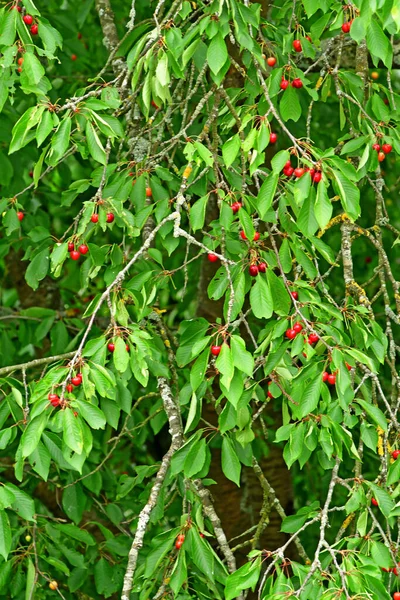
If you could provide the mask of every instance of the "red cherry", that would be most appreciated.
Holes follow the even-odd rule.
[[[77,55],[76,54],[72,54],[71,56],[71,60],[74,61],[78,60],[77,59]]]
[[[22,72],[22,68],[20,67],[19,66],[17,70],[20,74]]]
[[[345,362],[345,367],[346,365],[347,370],[351,371],[352,367],[353,368],[349,363]]]
[[[292,291],[291,294],[292,297],[296,300],[298,300],[298,292],[296,291]]]
[[[106,218],[106,222],[108,223],[112,223],[114,221],[115,217],[113,213],[107,213]]]
[[[242,229],[242,231],[240,231],[240,237],[244,240],[248,239],[247,238],[245,233]]]
[[[218,261],[218,257],[214,254],[209,252],[208,257],[209,262],[213,263]]]
[[[211,354],[215,356],[218,356],[221,350],[221,346],[219,345],[215,345],[211,346]]]
[[[392,145],[388,144],[383,144],[382,146],[382,150],[385,154],[389,154],[392,150]]]
[[[268,398],[272,399],[273,397],[274,399],[274,397],[270,391],[269,390],[267,394]]]
[[[394,592],[393,596],[393,600],[400,600],[400,592]],[[373,502],[376,499],[372,499]],[[378,503],[375,504],[378,505]]]
[[[289,177],[293,175],[294,171],[294,168],[293,167],[289,167],[284,169],[284,174]]]
[[[22,211],[18,211],[17,213],[17,217],[20,222],[24,219],[24,213]]]
[[[257,265],[254,264],[249,266],[249,274],[253,277],[257,276],[259,271],[259,269]]]
[[[80,377],[76,376],[72,378],[71,377],[71,382],[74,386],[78,386],[82,383],[82,379]]]
[[[272,132],[270,135],[270,143],[273,144],[277,142],[278,137],[276,133]]]
[[[381,149],[379,144],[377,143],[376,143],[372,145],[372,147],[375,151],[379,152],[380,150]]]
[[[37,35],[38,33],[38,26],[39,25],[35,24],[30,28],[30,30],[32,34],[33,35]]]
[[[329,373],[325,371],[324,373],[323,371],[322,378],[323,382],[327,382],[329,377]]]
[[[267,60],[267,64],[271,67],[273,67],[276,63],[277,62],[275,57],[269,57]]]
[[[242,206],[243,205],[239,202],[234,202],[231,206],[231,208],[234,214],[235,214],[239,211]]]
[[[68,244],[68,252],[72,252],[74,249],[75,248],[74,243],[70,242]]]
[[[289,85],[289,81],[285,79],[282,79],[280,84],[280,88],[283,90],[286,90]]]
[[[290,168],[291,166],[291,161],[289,160],[285,163],[284,168],[284,169],[286,168]]]
[[[328,377],[328,383],[331,385],[335,385],[336,381],[336,375],[334,374],[329,374]]]
[[[260,234],[257,230],[254,235],[253,241],[258,241],[260,237]]]
[[[307,34],[306,38],[311,44],[312,42],[312,40],[310,36],[308,35]]]
[[[153,99],[151,102],[151,104],[155,109],[159,109],[159,107]]]
[[[180,542],[182,545],[185,539],[185,535],[183,534],[179,534],[177,537],[177,542]]]
[[[33,17],[30,15],[25,15],[23,18],[24,23],[27,25],[31,25],[33,22]]]
[[[205,537],[203,533],[201,532],[200,531],[199,535],[202,539],[203,538]]]
[[[265,273],[267,269],[267,264],[264,262],[260,262],[258,266],[258,271],[262,273]]]
[[[30,171],[29,172],[29,177],[32,178],[33,178],[34,174],[32,170]]]
[[[386,155],[384,152],[379,152],[378,155],[378,161],[381,162],[385,159]]]
[[[14,8],[19,12],[21,12],[22,8],[21,6],[17,6],[15,7],[11,7]]]
[[[60,398],[59,397],[57,394],[53,393],[49,393],[48,396],[49,401],[51,402]]]
[[[126,351],[129,352],[130,351],[130,347],[127,343],[126,345]]]
[[[294,40],[292,46],[293,44],[293,49],[298,53],[302,51],[302,46],[300,40],[296,40],[298,39]]]
[[[89,249],[87,245],[85,244],[81,244],[78,249],[80,253],[84,255],[88,253]]]
[[[310,344],[314,344],[318,342],[319,338],[319,336],[317,334],[313,333],[311,333],[308,338],[309,345]]]
[[[302,331],[303,327],[301,323],[297,322],[293,325],[293,330],[297,332],[295,333],[300,333]]]
[[[72,260],[76,261],[79,260],[80,256],[80,252],[74,250],[70,252],[70,256]]]
[[[287,338],[291,340],[295,338],[297,334],[297,333],[295,329],[290,328],[286,330],[285,334]]]
[[[97,213],[93,213],[91,216],[91,222],[93,223],[97,223],[99,219],[99,215]]]
[[[321,181],[322,177],[322,173],[318,171],[313,175],[313,179],[312,177],[314,183],[319,183]]]
[[[107,344],[107,347],[110,352],[114,352],[115,348],[115,344],[111,342]]]
[[[371,500],[371,502],[374,506],[378,506],[378,501],[373,497]],[[400,600],[400,593],[395,593],[394,597],[393,595],[394,600]],[[399,594],[398,596],[395,594]],[[396,595],[396,599],[395,597]]]
[[[305,172],[305,169],[300,167],[296,167],[298,168],[294,169],[294,174],[296,178],[299,178],[303,176]]]
[[[18,65],[22,66],[21,65],[23,64],[24,60],[23,56],[22,58],[21,56],[20,59],[19,57],[17,61]]]
[[[72,384],[67,384],[66,388],[69,393],[71,393],[73,391],[74,387]]]
[[[297,88],[299,89],[303,87],[303,83],[301,79],[299,78],[295,78],[292,82],[292,87]]]
[[[79,31],[77,37],[79,40],[82,39],[82,33],[80,32]]]
[[[388,570],[390,573],[390,570],[391,570],[396,577],[398,576],[398,571],[396,567],[394,567],[394,568]],[[400,595],[399,598],[400,600]]]
[[[146,187],[146,197],[148,197],[148,198],[152,196],[152,191],[150,187]]]
[[[351,22],[344,22],[341,28],[344,34],[345,33],[349,33],[351,28]]]
[[[392,457],[395,461],[400,455],[400,450],[394,450],[392,453]]]

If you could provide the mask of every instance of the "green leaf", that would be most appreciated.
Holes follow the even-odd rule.
[[[360,215],[360,189],[341,172],[337,170],[333,170],[333,175],[334,175],[344,211],[345,211],[351,220],[355,221]]]
[[[105,150],[100,140],[97,132],[90,121],[87,121],[85,130],[88,147],[90,153],[94,160],[104,165],[106,164],[107,159]]]
[[[78,525],[82,519],[83,512],[86,506],[86,497],[84,493],[80,484],[78,483],[67,487],[63,490],[62,501],[62,506],[68,518],[74,521]]]
[[[64,155],[69,147],[72,121],[70,117],[66,115],[61,122],[59,127],[53,137],[51,142],[51,146],[48,159],[47,158],[48,165],[55,166],[58,162]]]
[[[214,163],[214,159],[212,154],[208,148],[201,143],[197,141],[194,144],[194,145],[198,153],[201,158],[206,164],[208,166],[212,166]]]
[[[31,559],[27,560],[26,584],[25,596],[25,600],[31,600],[34,596],[35,584],[36,586],[35,577],[36,573],[34,565]]]
[[[95,546],[96,544],[94,538],[85,530],[80,530],[77,526],[70,524],[54,524],[54,527],[59,530],[62,534],[66,535],[89,546]]]
[[[388,517],[390,513],[394,507],[394,501],[388,492],[380,487],[374,483],[367,481],[369,480],[364,480],[365,485],[367,485],[372,491],[373,495],[378,502],[378,506],[380,510],[385,517]]]
[[[290,156],[289,152],[287,150],[283,150],[279,152],[272,158],[271,163],[272,169],[274,173],[279,175],[281,172],[286,162],[289,160]]]
[[[26,111],[15,124],[12,131],[12,138],[9,149],[9,154],[16,152],[30,142],[36,134],[30,130],[37,125],[40,120],[45,108],[44,106],[34,106]]]
[[[5,46],[10,46],[14,43],[15,39],[16,31],[17,18],[20,18],[18,11],[14,9],[10,10],[7,10],[1,22],[1,26],[0,45]]]
[[[33,258],[26,271],[25,277],[26,281],[30,287],[35,290],[39,287],[39,282],[45,278],[48,272],[50,264],[49,253],[49,249],[47,248],[43,250]]]
[[[382,430],[387,431],[387,421],[385,416],[381,410],[376,406],[365,401],[359,398],[356,398],[355,401],[359,404],[367,414]]]
[[[79,413],[92,429],[104,429],[106,424],[106,420],[103,412],[96,406],[88,402],[77,400],[74,403],[78,409]]]
[[[305,388],[304,393],[300,401],[299,413],[299,417],[302,418],[313,412],[317,408],[320,396],[323,383],[322,380],[322,373],[318,373],[313,379]]]
[[[63,411],[63,439],[66,446],[75,452],[79,455],[83,452],[83,433],[80,421],[78,417],[74,416],[74,412],[71,408],[67,408],[67,409]]]
[[[13,493],[15,499],[12,505],[12,509],[15,510],[19,517],[26,520],[31,521],[35,521],[35,507],[34,500],[25,492],[18,487],[11,483],[7,483],[6,486],[9,491]]]
[[[47,449],[42,442],[39,441],[38,445],[35,449],[29,456],[29,461],[34,471],[37,472],[44,481],[47,481],[48,476],[50,468],[51,458],[50,454]]]
[[[262,185],[258,194],[256,202],[256,207],[261,219],[265,220],[265,216],[270,209],[272,205],[276,191],[277,186],[279,179],[279,173],[271,173],[265,180]]]
[[[241,144],[241,141],[238,133],[225,142],[222,147],[222,155],[225,166],[228,167],[232,165],[236,158],[239,152]]]
[[[233,377],[234,371],[234,367],[232,353],[230,348],[227,343],[223,343],[221,347],[221,351],[216,360],[215,366],[222,376],[221,381],[229,391],[230,384]]]
[[[274,306],[270,286],[269,288],[268,280],[263,277],[263,274],[259,273],[251,289],[250,296],[250,305],[256,318],[262,319],[263,318],[269,319],[272,315]]]
[[[207,61],[212,71],[216,76],[225,64],[228,58],[228,53],[227,49],[226,44],[222,35],[219,33],[214,36],[209,45],[207,52]]]
[[[12,537],[10,523],[7,514],[4,510],[0,510],[0,554],[6,561],[11,549]]]
[[[35,450],[39,443],[42,434],[46,426],[48,418],[48,413],[43,412],[43,413],[31,420],[28,424],[21,438],[20,447],[21,447],[22,457],[27,457]]]
[[[24,56],[23,69],[25,74],[29,79],[29,81],[36,85],[45,74],[45,70],[43,66],[33,52],[25,52]]]
[[[115,344],[115,349],[113,353],[113,362],[115,367],[118,372],[123,373],[125,372],[129,364],[130,359],[130,355],[126,348],[126,343],[121,337],[117,337],[114,342]]]
[[[284,121],[290,121],[288,120],[298,121],[302,113],[301,106],[298,97],[298,91],[290,85],[283,93],[280,103],[280,115]]]
[[[194,232],[200,229],[204,226],[204,224],[208,199],[208,195],[205,195],[196,201],[190,208],[189,218],[191,226]]]
[[[315,217],[319,226],[322,231],[329,222],[332,216],[333,209],[331,201],[329,200],[328,191],[327,185],[322,181],[317,185],[317,195],[314,210]]]
[[[387,68],[390,69],[392,65],[392,51],[389,39],[385,35],[381,27],[376,19],[371,19],[370,23],[367,29],[366,36],[367,45],[368,49],[374,57],[380,58]]]
[[[232,352],[233,363],[236,368],[245,373],[250,377],[253,375],[254,365],[254,358],[252,354],[246,349],[245,341],[240,337],[236,335],[232,335],[230,339],[231,350]]]
[[[232,481],[240,488],[240,481],[241,465],[237,455],[234,448],[232,441],[228,437],[224,436],[222,442],[222,451],[221,460],[222,470],[224,474],[228,479]]]

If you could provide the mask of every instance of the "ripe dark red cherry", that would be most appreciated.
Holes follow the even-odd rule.
[[[293,49],[298,53],[302,51],[302,46],[300,40],[296,40],[298,39],[294,40],[292,46],[293,44]]]
[[[214,254],[213,253],[209,253],[208,256],[208,260],[213,263],[218,261],[218,257]]]
[[[322,378],[323,382],[327,382],[329,377],[329,373],[325,371],[324,373],[323,371]]]
[[[270,135],[270,143],[273,144],[277,142],[278,137],[276,133],[272,132]]]
[[[211,354],[215,356],[218,356],[221,350],[221,346],[219,345],[215,345],[211,346]]]
[[[303,83],[301,79],[299,78],[295,78],[292,82],[292,87],[299,89],[303,87]]]
[[[289,85],[289,81],[285,79],[282,79],[280,84],[280,88],[283,90],[286,90]]]
[[[351,22],[344,22],[341,28],[344,34],[345,33],[349,33],[351,28]]]
[[[318,183],[320,182],[322,178],[322,173],[318,171],[316,172],[315,172],[312,178],[312,179],[314,183]]]
[[[291,340],[295,338],[297,334],[297,333],[293,328],[289,328],[285,333],[286,337]]]
[[[314,344],[319,341],[319,336],[317,334],[313,333],[311,333],[308,338],[309,345],[310,344]]]
[[[274,397],[273,395],[269,390],[267,394],[268,398],[273,399]]]
[[[389,154],[392,150],[392,145],[388,144],[383,144],[382,146],[382,150],[385,154]]]
[[[79,386],[82,382],[81,378],[77,376],[76,376],[72,378],[71,379],[71,383],[75,386]]]
[[[114,221],[115,217],[113,213],[107,213],[106,218],[106,222],[108,223],[112,223]]]
[[[130,351],[130,347],[127,343],[126,345],[126,351],[129,352]]]
[[[371,500],[371,502],[374,506],[378,506],[378,501],[373,497]],[[395,599],[395,595],[393,596],[394,600],[400,600],[400,592],[399,594]]]
[[[50,402],[55,400],[59,399],[59,396],[57,394],[53,393],[49,393],[48,396],[48,398]]]
[[[400,592],[394,592],[393,596],[393,600],[400,600]],[[395,570],[398,571],[396,570],[398,569],[393,569],[393,573]],[[378,504],[375,500],[376,504],[377,506]]]
[[[70,256],[72,260],[76,261],[79,260],[80,256],[80,252],[74,250],[70,252]]]
[[[276,63],[277,62],[275,57],[269,57],[267,60],[267,64],[271,67],[273,67]]]
[[[302,331],[303,327],[301,323],[297,322],[293,325],[293,329],[296,333],[300,333]]]
[[[37,35],[38,33],[38,26],[39,25],[35,24],[31,26],[30,30],[32,34],[33,35]]]
[[[19,59],[18,57],[17,64],[21,66],[23,64],[24,60],[23,56],[22,58],[21,56]]]
[[[372,147],[375,151],[379,152],[381,148],[379,144],[377,143],[376,143],[372,145]]]
[[[80,253],[84,255],[88,253],[89,249],[87,245],[85,244],[81,244],[78,249]]]
[[[378,161],[381,162],[385,159],[386,155],[384,152],[379,152],[378,155]]]
[[[72,384],[67,384],[66,388],[69,393],[71,393],[73,391],[74,387]]]
[[[257,230],[254,235],[253,241],[258,241],[260,237],[260,234]]]
[[[298,292],[296,291],[292,291],[291,294],[292,297],[296,300],[298,300]]]
[[[31,25],[33,22],[33,17],[30,15],[25,15],[23,18],[24,23],[27,25]]]
[[[146,197],[151,197],[152,195],[152,191],[150,187],[147,187],[146,190]]]
[[[298,168],[294,169],[294,174],[296,178],[299,178],[303,176],[305,172],[305,169],[300,167],[296,167]]]
[[[249,274],[253,277],[257,276],[259,271],[259,269],[257,265],[254,264],[249,266]]]
[[[260,262],[258,266],[258,271],[262,273],[265,273],[267,269],[267,264],[264,262]]]
[[[334,374],[329,374],[328,377],[328,383],[331,385],[335,385],[336,381],[336,375]]]
[[[97,213],[93,213],[91,216],[91,222],[93,223],[97,223],[99,219],[99,215]]]
[[[76,54],[72,54],[71,56],[71,60],[74,61],[78,60],[77,59],[77,55]]]
[[[392,457],[395,461],[400,455],[400,450],[394,450],[392,453]]]
[[[186,537],[182,534],[180,535],[178,535],[175,545],[175,547],[178,551],[180,549],[184,542],[185,538]]]
[[[18,211],[17,213],[17,217],[20,222],[24,219],[24,213],[22,211]]]
[[[110,352],[114,352],[115,348],[115,344],[111,342],[107,344],[107,347]]]
[[[68,252],[72,252],[73,251],[75,247],[73,242],[69,242],[68,245]]]

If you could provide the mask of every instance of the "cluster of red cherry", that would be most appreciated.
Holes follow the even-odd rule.
[[[27,14],[23,16],[23,20],[26,25],[30,27],[30,31],[32,35],[37,35],[38,33],[38,25],[37,23],[33,23],[34,19],[31,15]],[[18,5],[16,8],[20,13],[21,11],[21,6]]]
[[[291,161],[289,159],[285,164],[282,173],[288,177],[294,176],[295,178],[299,178],[303,176],[307,172],[310,174],[311,178],[314,183],[319,183],[322,178],[322,172],[317,170],[313,168],[305,167],[299,167],[295,168],[291,165]]]
[[[73,391],[74,387],[80,386],[82,383],[82,374],[78,372],[71,379],[71,383],[67,384],[66,388],[67,392],[71,393]],[[60,397],[56,393],[52,392],[48,394],[48,398],[50,402],[53,407],[57,407],[60,405],[61,401]]]
[[[300,78],[296,78],[292,80],[291,84],[293,88],[295,88],[299,89],[303,87],[303,83],[301,79]],[[283,77],[282,77],[280,85],[281,90],[286,90],[288,87],[290,83],[291,82]]]
[[[69,242],[68,245],[68,251],[70,255],[70,258],[75,261],[79,259],[81,255],[85,255],[88,253],[89,249],[87,245],[85,244],[81,244],[76,251],[74,242]]]
[[[111,352],[114,352],[115,350],[115,344],[113,342],[109,342],[107,345],[107,349]],[[130,350],[130,348],[128,344],[126,344],[126,351],[129,352]]]
[[[392,145],[388,144],[387,143],[382,145],[382,148],[379,143],[376,143],[372,145],[373,149],[378,152],[378,161],[381,162],[385,159],[387,154],[389,154],[392,150]]]

